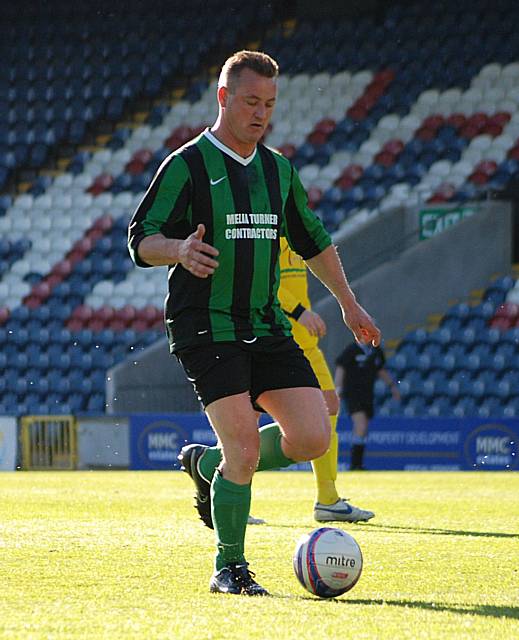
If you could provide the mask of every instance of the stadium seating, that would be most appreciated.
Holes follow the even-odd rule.
[[[515,325],[518,310],[514,302],[508,302],[518,293],[519,282],[509,275],[495,279],[486,289],[479,304],[471,305],[464,303],[453,305],[443,316],[437,329],[430,331],[419,329],[411,332],[404,337],[394,355],[388,359],[387,365],[399,382],[403,401],[400,406],[394,403],[386,386],[382,381],[377,381],[375,389],[378,409],[381,415],[393,415],[401,413],[405,415],[458,416],[476,415],[482,417],[515,417],[519,415],[519,357],[516,352],[519,338],[519,322]]]
[[[189,4],[171,11],[169,3],[162,1],[155,2],[153,13],[139,0],[112,3],[108,15],[103,4],[97,12],[94,3],[73,7],[64,0],[54,0],[49,7],[34,5],[16,10],[15,6],[6,8],[3,24],[0,28],[2,35],[0,71],[0,189],[7,183],[10,176],[21,168],[38,169],[55,154],[59,144],[77,145],[82,142],[89,127],[100,121],[115,123],[121,118],[126,107],[137,98],[156,97],[168,80],[193,74],[211,49],[225,41],[231,46],[240,30],[254,24],[264,24],[272,17],[269,7],[265,6],[255,13],[248,6],[214,0],[201,12]],[[224,4],[233,15],[233,26],[228,22],[226,12],[221,10]],[[62,18],[49,20],[51,13]]]
[[[103,412],[106,369],[162,336],[162,307],[166,281],[165,268],[144,272],[133,267],[124,247],[127,221],[164,158],[215,119],[215,80],[208,77],[205,55],[217,45],[229,52],[236,48],[238,33],[254,26],[270,27],[260,46],[280,61],[279,100],[267,142],[283,151],[298,168],[313,207],[331,232],[353,226],[392,207],[471,200],[507,185],[519,172],[519,43],[513,29],[519,6],[509,0],[496,0],[490,12],[483,0],[435,3],[425,11],[423,3],[394,3],[380,20],[367,16],[351,21],[296,21],[286,28],[267,4],[255,13],[248,4],[232,3],[233,25],[222,10],[223,0],[211,0],[203,13],[187,5],[173,16],[160,2],[151,29],[147,10],[125,11],[117,28],[85,7],[72,9],[64,1],[55,3],[63,19],[30,27],[8,6],[3,28],[0,112],[0,190],[22,167],[38,171],[64,143],[75,148],[65,171],[54,179],[42,173],[21,196],[0,195],[0,408],[0,413]],[[514,351],[519,329],[519,284],[509,275],[490,283],[479,305],[458,304],[447,311],[437,331],[417,330],[405,338],[388,364],[401,381],[404,402],[398,406],[377,383],[377,401],[381,414],[432,415],[518,415],[519,399],[515,393],[519,363]],[[108,121],[111,132],[102,148],[81,147],[89,127]],[[144,97],[155,99],[144,120],[134,124],[120,118]],[[193,77],[181,100],[160,99],[161,90]],[[42,18],[35,5],[33,18]],[[194,38],[200,30],[208,37]]]

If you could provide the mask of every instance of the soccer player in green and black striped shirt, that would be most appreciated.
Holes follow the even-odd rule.
[[[221,71],[217,94],[219,112],[215,125],[164,160],[129,225],[129,250],[136,265],[143,267],[169,265],[169,292],[166,299],[166,322],[171,351],[175,353],[193,384],[218,439],[218,449],[194,445],[183,448],[181,456],[184,467],[197,487],[197,508],[204,522],[215,529],[217,551],[210,591],[263,596],[268,592],[254,580],[244,556],[244,540],[250,505],[252,476],[256,470],[278,468],[319,457],[328,449],[330,428],[327,410],[312,368],[291,336],[289,322],[281,310],[277,295],[279,280],[279,239],[282,235],[336,297],[345,320],[358,342],[379,344],[380,332],[369,315],[355,300],[329,235],[308,207],[305,190],[289,161],[261,143],[276,102],[278,66],[272,58],[260,52],[241,51],[228,58]],[[271,415],[277,422],[257,430],[258,406]]]

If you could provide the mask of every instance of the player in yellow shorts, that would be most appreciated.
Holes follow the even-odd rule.
[[[278,294],[282,309],[290,319],[294,339],[303,350],[313,369],[318,381],[328,408],[332,430],[329,450],[321,457],[312,461],[312,465],[317,485],[317,498],[314,507],[314,516],[317,521],[340,521],[355,522],[368,520],[374,516],[373,512],[361,509],[350,504],[340,497],[336,487],[338,456],[338,437],[336,428],[340,402],[335,390],[334,380],[323,354],[318,345],[319,338],[326,334],[326,326],[320,315],[312,311],[308,293],[307,268],[303,259],[289,248],[286,238],[281,237],[280,270],[281,276]]]

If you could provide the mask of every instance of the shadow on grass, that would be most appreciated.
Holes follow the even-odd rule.
[[[344,601],[345,603],[367,605],[380,605],[422,609],[434,611],[444,611],[461,614],[476,615],[487,617],[519,619],[519,607],[511,606],[487,605],[450,605],[420,601],[400,600],[385,600],[379,599],[375,600],[365,599],[349,599]]]
[[[459,605],[453,604],[449,605],[431,602],[407,600],[359,599],[346,598],[332,598],[331,601],[345,605],[387,606],[392,607],[399,607],[411,609],[420,609],[438,612],[447,612],[459,614],[498,618],[502,618],[519,619],[519,607],[511,606],[487,605]],[[299,599],[318,602],[322,600],[309,596],[298,596]],[[276,594],[276,597],[283,597]]]
[[[395,531],[411,533],[423,533],[433,535],[442,535],[484,537],[499,538],[504,538],[519,539],[519,534],[496,532],[486,532],[474,531],[456,530],[435,528],[419,527],[405,526],[387,525],[371,523],[364,523],[360,526],[364,528],[375,529],[378,531]]]
[[[464,536],[519,539],[519,534],[499,532],[484,532],[421,527],[389,525],[362,522],[355,525],[359,530],[368,530],[385,531],[392,532],[390,531],[409,533],[421,533],[433,535],[458,536]],[[282,524],[266,522],[263,526],[268,526],[272,528],[287,528],[292,529],[301,528],[303,525],[286,524]],[[338,527],[346,525],[350,526],[350,523],[336,522],[319,523],[321,526]],[[347,530],[354,533],[356,529]],[[319,526],[316,522],[315,527]]]

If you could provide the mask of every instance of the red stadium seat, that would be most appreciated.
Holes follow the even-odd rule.
[[[62,279],[66,278],[72,271],[73,267],[72,263],[69,259],[65,258],[54,265],[50,272],[58,276]]]
[[[453,127],[457,129],[464,127],[467,119],[465,115],[460,113],[454,113],[446,119],[445,124]]]
[[[501,317],[510,319],[515,320],[519,317],[519,304],[514,303],[510,302],[506,302],[499,306],[494,315],[495,318]]]
[[[148,305],[140,309],[136,310],[136,321],[140,321],[144,322],[147,327],[151,327],[154,322],[159,318],[163,319],[163,311],[152,305]]]
[[[353,106],[357,108],[365,109],[366,112],[369,112],[374,106],[377,102],[382,92],[379,92],[375,90],[371,90],[371,92],[367,92],[359,98]]]
[[[363,104],[369,105],[369,108],[372,108],[383,94],[385,90],[385,86],[379,83],[373,82],[368,85],[365,91],[363,97],[359,100],[364,100]]]
[[[311,145],[320,146],[326,143],[329,135],[321,131],[314,131],[308,135],[307,140]]]
[[[92,319],[87,322],[86,327],[92,331],[95,332],[99,332],[107,328],[107,325],[101,320],[95,317],[92,318]]]
[[[367,107],[354,105],[347,110],[346,115],[355,121],[359,121],[364,120],[367,116],[368,111]]]
[[[352,178],[351,179],[356,182],[362,177],[364,170],[362,166],[357,164],[351,164],[346,167],[343,171],[341,176]]]
[[[279,150],[283,155],[289,159],[293,158],[296,152],[296,147],[292,144],[287,143],[280,146]]]
[[[475,137],[480,134],[480,130],[477,126],[467,124],[461,128],[459,132],[460,136],[467,139],[471,139]]]
[[[513,322],[510,318],[500,317],[494,317],[490,322],[490,327],[502,331],[506,331],[513,327]]]
[[[456,188],[452,185],[447,182],[439,187],[435,193],[430,200],[432,202],[446,202],[453,198],[456,192]]]
[[[23,301],[24,305],[28,307],[30,309],[35,309],[40,306],[41,302],[41,300],[34,296],[30,295],[23,299]],[[4,320],[2,320],[2,311],[6,309],[4,308],[0,310],[0,323],[1,325]]]
[[[125,171],[129,174],[134,176],[143,173],[145,167],[144,163],[140,162],[141,161],[131,160],[125,167]]]
[[[468,180],[474,184],[479,185],[483,185],[487,183],[489,179],[489,175],[480,171],[474,171],[468,178]]]
[[[134,161],[143,163],[144,165],[148,163],[152,158],[154,153],[148,149],[144,148],[136,151],[131,158],[130,162]]]
[[[83,304],[75,308],[72,314],[71,319],[79,322],[83,326],[91,319],[94,313],[93,309],[88,305]]]
[[[103,234],[111,229],[113,224],[113,220],[111,216],[106,214],[96,219],[91,228],[93,230],[101,231]]]
[[[481,134],[486,134],[492,137],[496,137],[500,135],[503,131],[503,126],[489,121],[481,130]]]
[[[427,203],[434,204],[438,204],[447,202],[447,198],[445,196],[440,193],[435,193],[434,195],[427,199]]]
[[[32,296],[35,297],[41,301],[46,299],[50,295],[51,291],[51,287],[48,282],[44,280],[35,285],[31,293]]]
[[[152,323],[149,323],[141,319],[137,318],[132,322],[131,326],[131,330],[132,329],[137,332],[142,332],[147,331],[150,327]]]
[[[321,200],[322,196],[322,190],[316,187],[310,187],[307,192],[308,194],[309,206],[313,209],[318,203]]]
[[[387,167],[392,166],[396,161],[395,155],[387,151],[382,151],[375,155],[374,159],[374,163],[378,164],[382,166]]]
[[[324,118],[317,123],[314,128],[314,132],[321,132],[327,135],[327,136],[335,130],[336,126],[336,121],[331,118]]]
[[[405,145],[402,140],[397,139],[393,139],[386,142],[382,147],[382,151],[386,151],[390,153],[395,156],[402,152]]]
[[[72,318],[67,321],[65,326],[69,331],[73,332],[77,332],[81,331],[84,327],[83,323],[76,319]]]
[[[114,181],[113,175],[106,173],[102,173],[95,178],[92,184],[86,191],[91,194],[95,196],[105,191],[111,187]]]
[[[416,131],[415,136],[417,138],[424,141],[429,141],[433,140],[436,136],[436,131],[437,130],[423,126]]]
[[[381,84],[385,87],[389,85],[394,79],[396,74],[393,69],[388,68],[378,72],[375,77],[376,82]]]
[[[181,142],[183,144],[189,140],[193,137],[193,129],[186,125],[181,125],[174,129],[172,135],[176,136]]]
[[[114,308],[109,305],[103,305],[98,309],[93,312],[92,320],[98,320],[106,327],[115,316],[115,312]]]
[[[424,119],[421,126],[429,129],[436,130],[444,124],[445,120],[444,116],[437,114],[433,114]]]
[[[129,327],[129,325],[121,319],[117,317],[116,317],[110,321],[107,325],[107,328],[112,330],[115,331],[123,331]]]
[[[494,161],[488,160],[484,160],[474,167],[474,172],[481,172],[489,176],[493,175],[497,169],[498,164]]]
[[[165,141],[164,143],[165,147],[171,150],[175,150],[182,146],[183,143],[179,137],[174,135],[170,135]]]
[[[355,181],[349,176],[341,175],[334,183],[334,185],[341,188],[341,189],[345,190],[349,189],[353,187],[355,183]]]
[[[472,126],[480,130],[487,124],[489,119],[487,114],[482,112],[476,112],[467,119],[466,126]]]
[[[489,120],[491,123],[499,125],[503,127],[509,122],[511,118],[511,114],[507,112],[502,111],[496,113],[492,116],[491,116]]]

